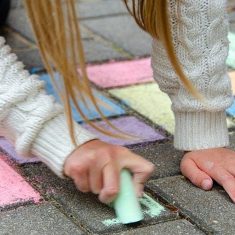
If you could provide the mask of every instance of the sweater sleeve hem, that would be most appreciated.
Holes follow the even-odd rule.
[[[214,112],[203,111],[199,112],[174,112],[175,118],[175,129],[174,144],[175,148],[186,151],[190,151],[204,149],[212,148],[225,147],[229,145],[229,141],[228,130],[226,120],[226,116],[225,111]]]
[[[47,123],[44,127],[40,132],[35,140],[32,145],[31,151],[34,155],[39,157],[39,159],[47,165],[55,174],[61,178],[67,178],[64,174],[64,165],[65,161],[70,154],[76,149],[72,142],[69,133],[66,121],[66,118],[64,114],[62,114],[47,122]],[[79,146],[91,140],[98,139],[97,137],[85,129],[75,122],[74,121],[75,136],[78,146]]]

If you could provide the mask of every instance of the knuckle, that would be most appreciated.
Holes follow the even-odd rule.
[[[146,163],[146,168],[145,169],[146,173],[152,174],[153,173],[155,169],[155,165],[152,163],[148,163],[147,165]]]
[[[108,151],[102,151],[100,155],[100,160],[101,158],[104,164],[105,164],[109,163],[112,159],[111,155],[112,156]]]
[[[97,155],[95,154],[91,154],[86,157],[89,162],[89,164],[94,164],[95,163],[97,159]]]
[[[116,195],[119,191],[119,190],[116,186],[115,188],[111,188],[107,189],[106,194],[108,197],[112,197]]]
[[[73,164],[70,169],[70,173],[73,175],[82,174],[86,171],[86,167],[82,164],[80,163],[76,163],[78,164]]]

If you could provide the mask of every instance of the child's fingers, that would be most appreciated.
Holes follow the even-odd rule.
[[[181,164],[180,166],[182,174],[186,177],[195,185],[205,190],[209,190],[211,189],[213,185],[213,181],[210,176],[201,170],[200,170],[196,164],[192,159],[188,158],[181,160]]]
[[[88,175],[88,172],[86,171],[81,171],[83,172],[78,172],[73,178],[74,182],[76,186],[80,191],[86,193],[84,192],[89,192],[90,190]]]
[[[104,203],[109,203],[113,201],[119,191],[120,185],[120,171],[116,165],[115,162],[111,162],[105,166],[103,170],[103,187],[99,195],[99,200]]]
[[[103,186],[103,174],[102,172],[107,163],[107,160],[105,158],[99,157],[99,160],[95,161],[92,165],[92,162],[90,165],[89,176],[89,180],[91,192],[95,194],[99,194]]]
[[[129,169],[133,174],[133,180],[135,187],[136,192],[138,196],[141,196],[143,192],[145,182],[149,179],[153,172],[155,168],[155,165],[152,163],[143,158],[136,154],[130,151],[129,150],[128,157],[127,159],[124,155],[121,165],[124,169],[125,168]]]
[[[135,190],[138,197],[141,197],[143,193],[144,187],[145,182],[148,180],[152,172],[148,171],[148,172],[143,171],[145,172],[135,172],[133,177],[133,181],[135,186]]]
[[[235,202],[235,179],[233,175],[231,174],[225,169],[221,167],[215,167],[209,172],[208,172],[213,179],[225,189],[225,190],[229,195],[233,202]]]

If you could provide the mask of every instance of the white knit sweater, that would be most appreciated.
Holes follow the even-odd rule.
[[[159,85],[162,91],[167,93],[172,101],[172,109],[174,113],[176,124],[175,129],[174,144],[176,148],[183,150],[195,150],[216,147],[223,147],[229,144],[227,127],[226,122],[225,109],[231,105],[233,100],[230,81],[227,75],[226,61],[229,43],[227,38],[228,32],[228,18],[226,14],[226,0],[169,0],[169,5],[170,15],[175,51],[187,76],[206,99],[204,104],[193,98],[184,87],[176,75],[168,58],[165,50],[161,42],[157,40],[153,40],[152,65],[155,79]]]
[[[39,80],[37,75],[30,75],[27,71],[23,69],[23,64],[17,61],[16,55],[11,53],[9,46],[4,45],[5,41],[3,37],[0,37],[0,135],[6,137],[15,146],[16,152],[26,157],[31,155],[31,153],[37,156],[55,172],[58,176],[63,177],[63,165],[65,160],[74,149],[74,147],[71,141],[63,108],[60,104],[56,103],[54,97],[47,95],[44,89],[44,81]],[[76,137],[78,146],[96,137],[75,122],[74,122]]]
[[[227,37],[228,27],[228,21],[225,12],[225,0],[169,0],[170,6],[170,12],[175,50],[187,76],[207,99],[207,105],[200,103],[188,94],[175,74],[160,41],[155,40],[153,44],[152,65],[154,72],[154,77],[162,90],[168,94],[172,101],[176,121],[175,140],[175,147],[182,150],[192,150],[215,147],[220,147],[228,145],[228,136],[226,123],[225,110],[232,102],[232,95],[230,82],[227,75],[225,62],[228,51],[228,41]],[[4,44],[4,39],[0,36],[0,135],[4,136],[14,144],[17,152],[22,155],[28,156],[32,153],[37,156],[53,170],[58,176],[63,177],[63,165],[65,160],[74,149],[71,143],[62,106],[55,102],[54,98],[46,94],[44,88],[44,82],[39,80],[36,75],[31,75],[23,69],[23,64],[17,61],[16,56],[10,52],[10,48]],[[76,127],[77,139],[80,145],[96,137],[74,122]]]

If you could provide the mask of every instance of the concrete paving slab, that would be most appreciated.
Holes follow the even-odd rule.
[[[41,198],[39,193],[34,190],[24,179],[20,174],[19,174],[10,166],[4,161],[2,156],[0,156],[0,207],[0,211],[5,208],[12,207],[10,206],[24,204],[28,202],[34,203],[38,203],[39,202]]]
[[[13,160],[17,162],[19,164],[31,163],[35,162],[39,162],[39,159],[36,157],[32,155],[32,157],[30,158],[25,158],[25,157],[18,154],[16,152],[13,144],[11,143],[3,137],[0,137],[0,151],[2,152]]]
[[[77,2],[76,7],[79,14],[79,18],[83,19],[86,18],[105,17],[112,15],[126,14],[128,13],[124,4],[121,0],[110,1],[108,0],[93,0],[89,1]]]
[[[235,151],[235,130],[233,129],[234,130],[229,133],[230,144],[229,148]]]
[[[96,62],[100,62],[99,63],[112,60],[125,59],[127,58],[126,54],[120,53],[117,49],[113,48],[110,44],[108,45],[105,41],[93,39],[91,40],[83,40],[84,53],[85,55],[86,62],[92,63]]]
[[[0,213],[0,235],[34,235],[62,235],[60,234],[67,235],[82,235],[87,233],[82,231],[79,227],[72,222],[63,214],[56,208],[50,204],[46,203],[39,206],[32,206],[20,207],[16,209],[5,212]]]
[[[38,167],[27,165],[23,166],[22,170],[26,177],[30,179],[31,181],[45,197],[49,198],[49,200],[56,200],[66,213],[68,215],[73,217],[75,221],[79,221],[84,227],[90,231],[100,234],[101,233],[109,233],[119,231],[124,231],[133,228],[137,228],[141,226],[146,225],[158,223],[164,221],[172,220],[177,218],[177,213],[173,212],[168,209],[164,207],[160,214],[155,215],[151,214],[151,209],[143,205],[143,208],[145,212],[145,219],[140,223],[132,225],[121,225],[117,220],[113,209],[99,202],[96,195],[90,194],[81,193],[77,190],[72,182],[67,180],[62,180],[57,177],[49,170],[42,164],[38,164]],[[151,200],[147,204],[154,204],[161,205],[156,199],[153,203]]]
[[[121,117],[116,119],[110,120],[113,125],[121,130],[126,133],[129,134],[137,136],[137,138],[135,139],[119,139],[110,137],[99,132],[94,129],[87,124],[83,124],[83,128],[84,127],[94,133],[102,140],[112,144],[119,145],[124,145],[124,146],[142,143],[160,141],[165,139],[164,135],[158,132],[146,124],[135,117],[131,116],[127,116],[129,117]],[[100,122],[95,122],[98,126],[111,131],[114,130],[106,124],[102,120],[102,122],[98,121]]]
[[[201,228],[206,230],[210,234],[235,234],[235,208],[234,204],[229,198],[221,187],[217,186],[212,190],[207,192],[200,189],[194,186],[187,180],[181,176],[176,176],[172,177],[164,178],[148,182],[148,188],[153,192],[159,195],[170,203],[173,204],[180,209],[185,216],[189,218]]]
[[[134,21],[132,17],[128,15],[119,16],[89,20],[84,20],[82,23],[94,32],[111,41],[128,52],[135,56],[146,56],[150,55],[151,47],[151,37],[141,30]]]
[[[133,230],[125,232],[118,233],[117,235],[141,235],[145,234],[152,235],[168,235],[172,234],[177,235],[200,235],[205,234],[204,232],[200,231],[197,227],[186,220],[175,220],[177,221],[172,221],[158,224],[151,226],[140,228],[136,230]]]
[[[87,70],[89,77],[89,79],[93,82],[98,86],[102,88],[107,88],[123,86],[131,85],[139,83],[152,82],[153,78],[152,70],[150,64],[150,58],[143,59],[131,61],[126,61],[109,63],[98,65],[88,66]]]
[[[23,36],[30,40],[31,42],[35,42],[35,40],[33,32],[31,29],[30,23],[26,12],[24,8],[23,7],[21,8],[12,8],[7,19],[7,25],[11,27],[13,29],[18,32]],[[81,28],[81,35],[83,39],[85,39],[90,38],[90,37],[87,31],[82,26]]]
[[[19,8],[23,7],[23,1],[21,0],[11,0],[11,8]]]
[[[165,93],[161,92],[156,82],[151,84],[144,84],[128,87],[127,88],[113,89],[109,91],[111,94],[122,100],[125,100],[128,105],[135,110],[153,122],[167,130],[168,132],[173,133],[174,131],[174,116],[171,110],[171,102],[169,98]]]
[[[34,37],[31,29],[30,26],[29,20],[27,16],[26,10],[23,8],[13,8],[9,13],[7,20],[7,25],[11,27],[13,29],[18,32],[22,35],[28,39],[29,39],[32,41],[34,41]]]
[[[12,52],[16,54],[19,60],[23,62],[25,64],[25,68],[28,69],[34,68],[38,68],[42,69],[44,67],[38,50],[37,50],[36,46],[26,39],[17,33],[13,32],[10,28],[6,28],[3,35],[6,39],[7,44],[12,48]]]
[[[21,61],[25,64],[25,68],[29,70],[33,68],[37,68],[39,70],[43,70],[44,66],[41,59],[39,52],[37,49],[33,49],[31,50],[27,50],[17,51],[16,53],[18,57],[19,61]]]
[[[125,114],[125,110],[123,108],[107,97],[103,95],[99,92],[94,90],[94,95],[100,99],[107,107],[102,106],[101,110],[106,117],[110,117],[117,116]],[[44,74],[40,76],[40,79],[46,82],[46,86],[45,88],[48,94],[53,95],[59,103],[60,101],[60,100],[57,94],[55,93],[53,88],[48,74]],[[81,108],[85,115],[91,120],[95,119],[100,118],[100,116],[93,105],[91,105],[91,109],[89,110],[84,106],[86,105],[81,104]],[[72,105],[72,109],[74,120],[78,122],[82,122],[83,120],[79,113],[76,110],[74,105]],[[58,74],[55,74],[55,79],[57,80],[59,79]]]
[[[180,174],[180,167],[179,169],[181,159],[183,155],[183,152],[179,151],[178,151],[173,147],[172,143],[154,143],[146,145],[141,146],[141,145],[133,147],[130,147],[131,150],[154,163],[156,167],[154,172],[151,178],[154,179],[171,176],[178,175]]]

